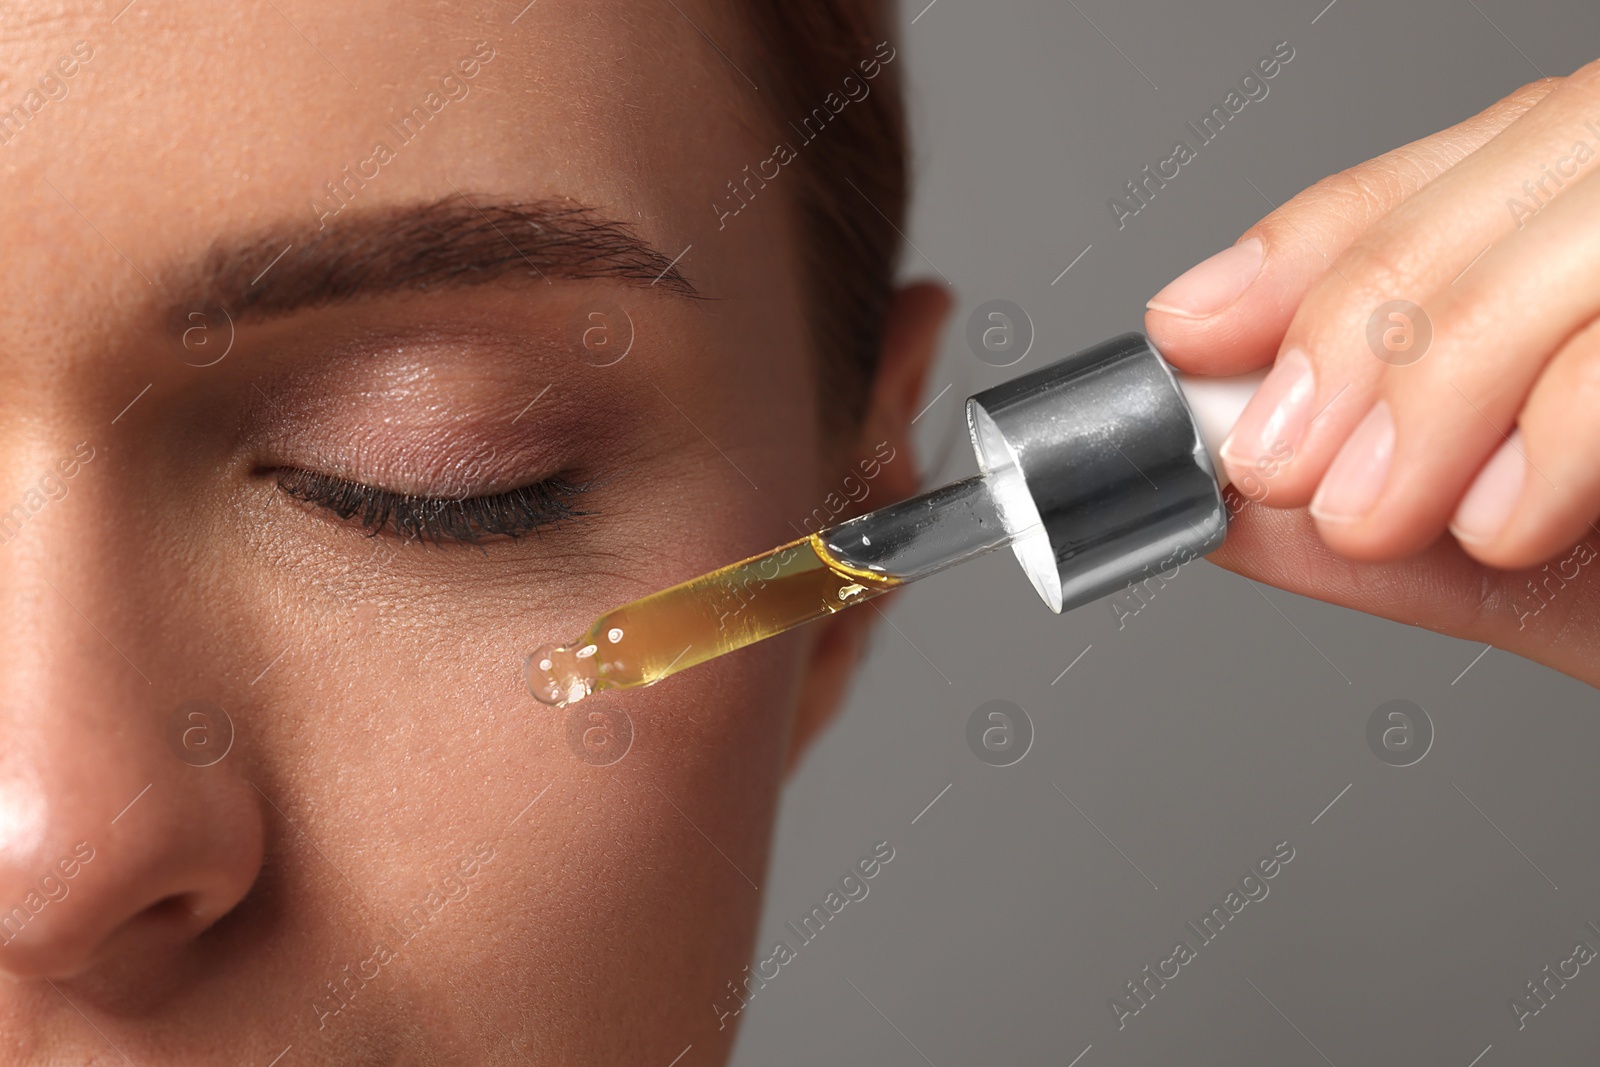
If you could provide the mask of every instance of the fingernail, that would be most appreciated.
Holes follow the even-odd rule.
[[[1459,540],[1474,544],[1486,544],[1493,541],[1504,530],[1521,495],[1526,480],[1527,462],[1522,452],[1522,435],[1518,428],[1484,466],[1461,501],[1450,527]]]
[[[1205,318],[1223,309],[1239,297],[1258,276],[1264,257],[1263,242],[1257,238],[1251,238],[1214,255],[1193,267],[1170,283],[1146,304],[1149,309],[1190,318]]]
[[[1242,477],[1247,470],[1254,471],[1263,458],[1280,465],[1286,460],[1285,449],[1290,457],[1297,450],[1308,426],[1316,393],[1315,375],[1310,360],[1300,348],[1292,348],[1280,355],[1222,445],[1221,453],[1234,473]]]
[[[1385,401],[1379,400],[1347,440],[1325,475],[1310,507],[1311,514],[1319,521],[1334,523],[1354,523],[1366,517],[1377,501],[1383,489],[1392,460],[1395,438],[1395,429],[1392,415]]]

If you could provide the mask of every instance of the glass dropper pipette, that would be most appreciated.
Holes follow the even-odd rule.
[[[979,475],[878,510],[605,612],[575,642],[538,649],[527,658],[528,683],[534,697],[560,707],[599,689],[647,686],[673,673],[846,608],[1010,542],[1011,538],[997,511],[989,479]]]
[[[1008,544],[1047,606],[1058,612],[1086,603],[1150,572],[1216,549],[1227,527],[1215,451],[1262,376],[1178,380],[1142,334],[1125,334],[968,399],[967,424],[982,473],[878,510],[603,613],[576,641],[536,649],[525,662],[529,692],[546,705],[566,706],[599,690],[647,686],[686,668],[857,604]]]

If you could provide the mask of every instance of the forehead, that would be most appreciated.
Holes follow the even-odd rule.
[[[546,0],[479,5],[403,2],[318,4],[289,0],[219,8],[212,4],[116,0],[93,14],[18,1],[0,33],[0,224],[13,242],[56,252],[71,272],[30,271],[23,301],[81,299],[86,287],[120,305],[159,285],[163,265],[197,257],[221,232],[316,222],[347,203],[370,207],[475,193],[573,198],[631,226],[657,247],[683,247],[682,205],[708,201],[716,173],[736,174],[755,142],[749,89],[706,38],[734,35],[703,3],[647,5]]]

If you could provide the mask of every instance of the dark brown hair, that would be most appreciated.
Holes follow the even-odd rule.
[[[747,70],[781,139],[796,151],[782,178],[794,211],[812,340],[819,357],[819,383],[828,383],[821,405],[824,429],[842,435],[857,426],[864,414],[882,340],[884,317],[892,295],[907,199],[907,148],[899,66],[889,40],[894,8],[893,0],[728,0],[752,31],[753,61]],[[847,97],[846,79],[871,90],[857,100]]]

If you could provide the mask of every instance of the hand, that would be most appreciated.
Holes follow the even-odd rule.
[[[1248,507],[1216,561],[1298,592],[1521,652],[1593,683],[1600,683],[1600,595],[1589,571],[1600,541],[1600,328],[1600,63],[1567,77],[1533,83],[1460,125],[1320,182],[1247,231],[1239,243],[1181,277],[1151,301],[1146,329],[1172,363],[1198,373],[1233,374],[1277,362],[1223,449],[1229,473],[1270,508],[1310,510],[1291,516]]]

